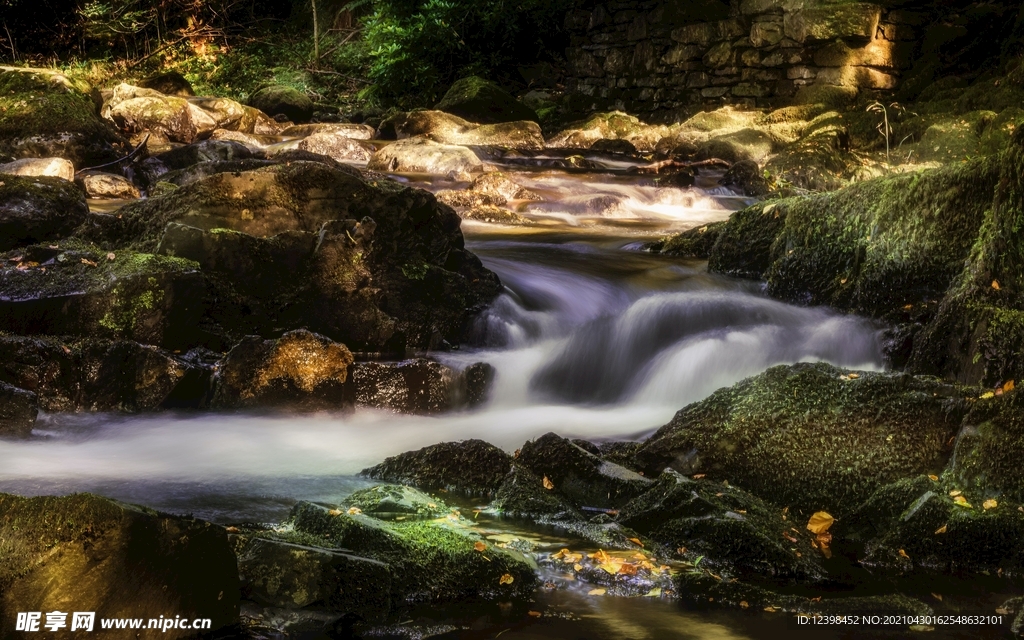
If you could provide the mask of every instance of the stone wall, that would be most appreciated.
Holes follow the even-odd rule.
[[[810,88],[820,84],[837,88],[831,94],[852,94],[859,90],[892,90],[913,64],[923,29],[933,18],[926,9],[891,9],[875,3],[813,0],[614,0],[588,3],[567,15],[566,22],[570,33],[568,90],[594,109],[621,109],[655,121],[668,121],[696,106],[728,103],[749,106],[779,106],[793,101],[798,94],[823,90]]]

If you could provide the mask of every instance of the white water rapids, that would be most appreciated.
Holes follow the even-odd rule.
[[[193,513],[220,521],[280,518],[295,499],[335,499],[362,483],[350,476],[390,455],[443,441],[480,438],[510,450],[545,432],[592,439],[640,437],[665,423],[683,406],[775,364],[822,360],[846,367],[872,369],[882,366],[877,326],[861,318],[783,304],[763,297],[758,284],[708,275],[703,264],[629,250],[642,238],[723,218],[740,203],[726,192],[695,189],[662,189],[553,174],[528,179],[546,198],[525,211],[548,222],[537,230],[464,224],[468,245],[504,282],[508,290],[480,317],[468,346],[434,356],[458,368],[481,360],[493,364],[497,373],[488,405],[474,411],[435,417],[401,416],[367,409],[340,415],[163,414],[132,416],[88,415],[45,417],[31,441],[0,441],[0,491],[37,495],[87,490],[168,510]]]

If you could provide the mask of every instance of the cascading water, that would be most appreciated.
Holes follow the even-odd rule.
[[[683,406],[774,364],[821,360],[848,367],[877,368],[881,362],[877,327],[865,320],[817,309],[794,307],[762,297],[758,284],[709,275],[700,263],[674,260],[626,249],[637,243],[635,232],[586,222],[593,212],[579,209],[579,197],[615,197],[643,232],[671,213],[675,229],[724,218],[737,199],[697,189],[683,190],[603,182],[592,176],[531,176],[527,181],[547,198],[542,217],[573,218],[575,227],[562,224],[529,230],[466,224],[468,246],[503,279],[507,289],[476,322],[468,346],[435,356],[456,368],[483,361],[495,366],[496,377],[488,404],[475,411],[437,417],[399,416],[378,411],[297,416],[229,414],[125,416],[49,416],[33,441],[0,441],[0,490],[34,494],[87,490],[172,511],[187,512],[222,522],[281,519],[295,499],[336,500],[362,483],[351,475],[389,455],[443,441],[480,437],[510,450],[547,431],[588,438],[638,437],[664,424]]]

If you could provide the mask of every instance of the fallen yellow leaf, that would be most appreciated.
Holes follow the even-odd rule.
[[[599,565],[598,568],[603,570],[609,574],[614,575],[618,573],[622,567],[622,563],[612,562],[607,562]]]
[[[768,606],[764,608],[764,611],[769,612],[775,612],[778,610],[773,606]]]
[[[532,617],[540,617],[542,616],[541,612],[530,610],[532,611],[528,611],[528,615]]]
[[[554,485],[551,481],[547,476],[544,476],[542,481],[544,488],[548,490],[552,490],[554,489]]]
[[[588,595],[598,596],[602,596],[606,594],[606,589],[602,588],[596,588],[589,591]]]
[[[506,573],[501,576],[499,580],[500,585],[512,584],[514,581],[514,577],[510,574]]]
[[[577,572],[581,571],[583,568],[582,564],[577,563],[573,565],[573,570]]]
[[[988,391],[979,396],[980,399],[989,399],[995,397],[995,393],[991,391]]]
[[[953,490],[949,492],[950,496],[955,498],[956,497],[962,495],[962,491],[958,490]]]
[[[855,373],[851,373],[849,374],[848,375],[849,379],[859,379],[860,375],[860,374]]]
[[[948,529],[948,525],[944,525],[935,531],[936,536],[937,535],[941,535],[946,533]]]
[[[813,514],[809,520],[806,528],[814,534],[822,534],[828,531],[834,522],[834,519],[828,512],[820,511]]]
[[[994,612],[1000,615],[1009,615],[1013,612],[1011,610],[1004,608],[996,608]]]
[[[994,499],[988,499],[983,502],[983,510],[989,510],[998,507],[998,502]]]
[[[954,504],[966,508],[973,508],[971,504],[967,501],[965,497],[961,495],[954,497]]]
[[[1012,391],[1015,389],[1015,384],[1014,380],[1009,380],[1003,385],[1002,389],[1004,393]]]
[[[929,479],[936,483],[939,479],[940,478],[936,475],[928,475]]]
[[[359,507],[350,507],[347,511],[348,515],[357,515],[362,513],[361,509],[357,508]]]
[[[999,280],[993,280],[991,285],[992,289],[996,290],[1000,290],[1000,285],[998,281]]]
[[[629,541],[641,547],[644,547],[644,545],[640,539],[636,538],[629,538]]]
[[[740,607],[745,609],[749,607],[749,603],[746,601],[740,601],[739,604]]]
[[[904,549],[899,549],[898,552],[900,556],[906,559],[909,559],[909,555],[906,553]]]
[[[474,545],[474,549],[478,552],[482,552],[486,550],[487,546],[484,542],[480,541],[476,541]]]
[[[333,509],[329,511],[328,510],[328,514],[332,516],[339,516],[343,513],[341,510],[337,509]]]
[[[932,592],[931,594],[933,598],[934,598],[939,601],[943,601],[943,596],[940,594]]]
[[[655,587],[645,594],[645,597],[660,597],[662,594],[662,589],[659,587]]]
[[[591,553],[589,557],[594,560],[600,563],[608,562],[612,560],[611,556],[602,550],[598,550],[597,552]]]

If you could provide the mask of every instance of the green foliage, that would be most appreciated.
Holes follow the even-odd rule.
[[[500,0],[375,0],[373,13],[365,20],[365,38],[370,59],[369,77],[375,84],[365,93],[378,102],[403,106],[429,106],[435,103],[454,80],[470,75],[517,81],[516,65],[535,62],[559,47],[564,36],[561,29],[564,15],[573,0],[525,0],[516,4]]]

